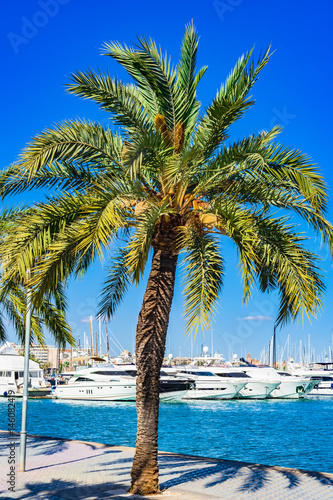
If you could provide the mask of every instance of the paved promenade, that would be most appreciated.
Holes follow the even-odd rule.
[[[19,435],[10,436],[8,432],[0,431],[0,498],[9,499],[57,500],[64,499],[96,500],[101,499],[124,499],[145,498],[135,495],[130,495],[128,491],[130,484],[130,472],[135,448],[113,446],[96,443],[48,438],[29,435],[27,441],[27,461],[25,474],[15,471],[15,492],[8,491],[10,466],[7,462],[15,440],[16,465],[18,463],[18,453]],[[306,471],[276,467],[270,467],[246,463],[197,457],[161,452],[159,456],[160,480],[162,495],[148,497],[152,500],[158,498],[162,500],[249,499],[278,500],[295,499],[310,500],[333,499],[333,474]]]

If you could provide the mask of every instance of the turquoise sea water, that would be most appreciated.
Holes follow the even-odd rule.
[[[203,401],[172,403],[161,403],[160,408],[159,433],[159,450],[211,457],[314,470],[324,472],[333,472],[333,435],[331,427],[333,406],[333,398],[309,398],[304,400],[220,401]],[[28,417],[27,432],[32,434],[93,441],[116,445],[135,446],[136,424],[136,412],[135,403],[95,402],[84,402],[35,399],[28,402]],[[7,430],[8,403],[6,398],[0,398],[0,429]],[[21,417],[21,401],[16,400],[16,430],[20,431]]]

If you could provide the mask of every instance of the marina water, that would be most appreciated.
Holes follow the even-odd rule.
[[[159,450],[200,456],[298,468],[333,473],[333,434],[331,430],[331,422],[333,406],[333,398],[326,397],[310,397],[303,400],[262,400],[198,401],[160,404],[159,435]],[[31,399],[28,403],[28,433],[32,434],[98,442],[109,444],[134,447],[136,435],[136,412],[135,403],[126,402],[70,401],[42,399]],[[0,398],[0,415],[1,429],[6,430],[8,409],[7,398]],[[21,400],[16,399],[16,431],[20,432],[21,418]]]

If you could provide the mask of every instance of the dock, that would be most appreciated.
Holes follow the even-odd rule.
[[[166,500],[250,499],[275,500],[295,499],[312,500],[333,498],[333,474],[270,466],[234,461],[216,459],[162,452],[159,453],[160,486],[162,494],[145,497],[129,494],[131,468],[135,449],[130,447],[126,447],[90,442],[31,435],[27,436],[27,451],[26,472],[19,473],[17,469],[18,461],[19,434],[0,431],[0,499],[30,499],[38,500],[83,499],[88,500],[111,499],[135,499],[144,498]],[[12,478],[15,490],[9,490],[8,475],[10,468],[8,461],[9,454],[13,447],[15,442],[15,456],[16,468]]]

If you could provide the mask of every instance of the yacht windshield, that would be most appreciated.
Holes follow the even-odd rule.
[[[182,371],[179,373],[190,374],[188,375],[205,376],[216,376],[215,374],[211,372],[199,371],[189,370],[185,370],[187,371]]]
[[[118,375],[122,376],[126,375],[126,373],[125,371],[109,370],[99,370],[97,371],[91,372],[92,374],[105,375],[109,376],[110,375],[114,376]]]

